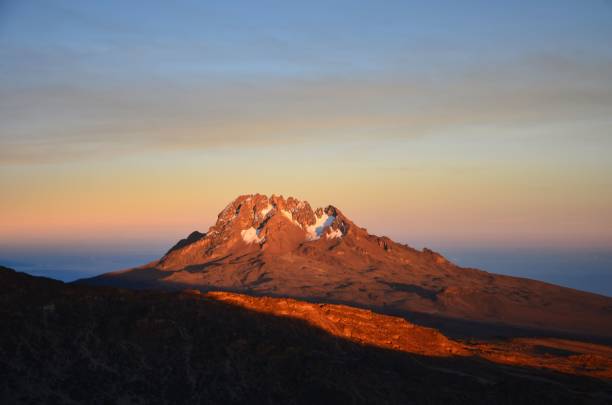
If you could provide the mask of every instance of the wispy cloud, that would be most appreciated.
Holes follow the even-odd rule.
[[[440,68],[432,68],[430,74],[404,71],[396,66],[385,75],[356,73],[341,77],[333,75],[282,78],[266,75],[233,75],[203,78],[194,73],[191,81],[165,77],[123,78],[112,73],[74,69],[80,62],[78,53],[58,56],[73,69],[71,74],[61,73],[56,80],[27,81],[3,84],[0,88],[0,164],[12,164],[88,158],[116,154],[165,150],[263,145],[271,143],[296,143],[319,139],[406,138],[430,135],[438,132],[483,126],[523,128],[581,122],[608,122],[612,109],[612,62],[607,60],[591,61],[541,54],[486,68],[476,66],[439,75]],[[31,69],[23,75],[57,74],[56,55],[20,51],[18,62],[3,68],[16,77],[15,69]],[[5,50],[3,58],[12,56]]]

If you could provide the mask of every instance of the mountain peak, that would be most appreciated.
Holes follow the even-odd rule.
[[[346,233],[347,225],[345,219],[336,207],[329,205],[324,208],[320,207],[314,210],[308,202],[292,197],[286,199],[282,196],[273,195],[269,197],[261,194],[240,195],[225,207],[218,216],[216,224],[211,227],[208,234],[225,233],[239,232],[243,242],[250,244],[254,243],[265,244],[271,232],[285,230],[292,227],[301,230],[303,241],[311,241],[324,237],[328,239],[340,238]],[[277,225],[284,222],[286,226]],[[296,233],[295,229],[288,232]],[[271,227],[275,223],[277,227]]]
[[[491,274],[474,269],[461,268],[430,249],[417,250],[383,237],[372,235],[352,222],[337,208],[331,205],[314,209],[308,202],[291,197],[252,194],[239,196],[219,213],[216,223],[205,233],[195,232],[179,242],[160,259],[137,268],[99,276],[86,282],[98,284],[129,286],[140,288],[179,288],[220,289],[287,296],[337,302],[349,302],[363,306],[482,322],[502,322],[515,326],[538,328],[547,325],[556,330],[611,336],[610,317],[611,302],[608,298],[535,281]],[[567,308],[580,308],[569,314]]]
[[[218,215],[217,220],[206,233],[194,232],[186,238],[178,242],[160,261],[161,267],[167,269],[180,267],[186,264],[220,257],[257,252],[278,254],[290,252],[305,244],[319,242],[328,248],[359,229],[335,207],[330,205],[313,209],[309,202],[292,197],[285,198],[281,195],[244,194],[239,196],[229,203]]]

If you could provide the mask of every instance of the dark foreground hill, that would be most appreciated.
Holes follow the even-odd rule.
[[[122,403],[126,404],[239,403],[304,403],[487,404],[611,403],[612,399],[611,366],[609,348],[561,341],[541,342],[460,342],[451,340],[434,330],[413,325],[402,319],[342,306],[309,303],[286,299],[260,298],[224,293],[201,294],[195,291],[171,292],[139,291],[65,284],[0,268],[0,404]]]
[[[500,327],[517,327],[612,339],[612,298],[528,279],[505,276],[457,266],[431,250],[420,251],[392,241],[388,238],[375,236],[355,224],[334,206],[312,210],[308,202],[275,196],[269,197],[257,194],[240,196],[226,207],[219,215],[216,224],[205,233],[195,232],[177,244],[159,260],[137,268],[103,275],[79,282],[95,285],[108,285],[134,288],[224,290],[260,295],[284,296],[330,303],[347,303],[422,320],[438,327],[444,326],[436,320],[471,322],[468,332],[475,333],[477,325],[480,331],[499,333]]]

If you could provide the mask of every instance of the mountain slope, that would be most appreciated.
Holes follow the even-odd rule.
[[[295,404],[329,403],[528,404],[554,403],[603,404],[611,400],[612,351],[604,347],[583,347],[574,342],[575,353],[551,350],[564,342],[554,342],[549,353],[538,353],[521,345],[502,347],[485,346],[482,351],[473,343],[467,346],[447,338],[433,329],[418,327],[402,319],[338,305],[322,305],[291,300],[218,293],[140,291],[72,285],[0,268],[0,383],[0,403],[89,403],[171,404],[212,403],[272,403]]]
[[[221,212],[215,225],[206,233],[195,232],[175,245],[159,260],[137,268],[79,281],[88,284],[171,289],[190,287],[203,290],[220,289],[258,294],[296,297],[328,302],[340,302],[400,313],[419,313],[448,318],[607,337],[612,337],[612,298],[527,279],[493,274],[475,269],[461,268],[431,250],[419,251],[386,238],[372,235],[356,225],[335,207],[312,209],[308,203],[294,198],[270,197],[258,194],[239,196]]]

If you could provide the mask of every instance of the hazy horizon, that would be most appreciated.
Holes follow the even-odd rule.
[[[568,287],[605,295],[612,297],[612,249],[580,249],[574,250],[546,248],[542,249],[507,247],[509,248],[443,247],[412,245],[420,249],[426,247],[438,251],[453,262],[461,266],[476,268],[490,272],[520,277],[525,277]],[[26,249],[10,249],[0,246],[0,264],[34,275],[53,278],[68,282],[109,272],[131,268],[159,259],[178,239],[163,246],[157,245],[135,247],[131,246],[118,246],[99,249],[88,248],[74,249],[70,247],[42,247]]]

